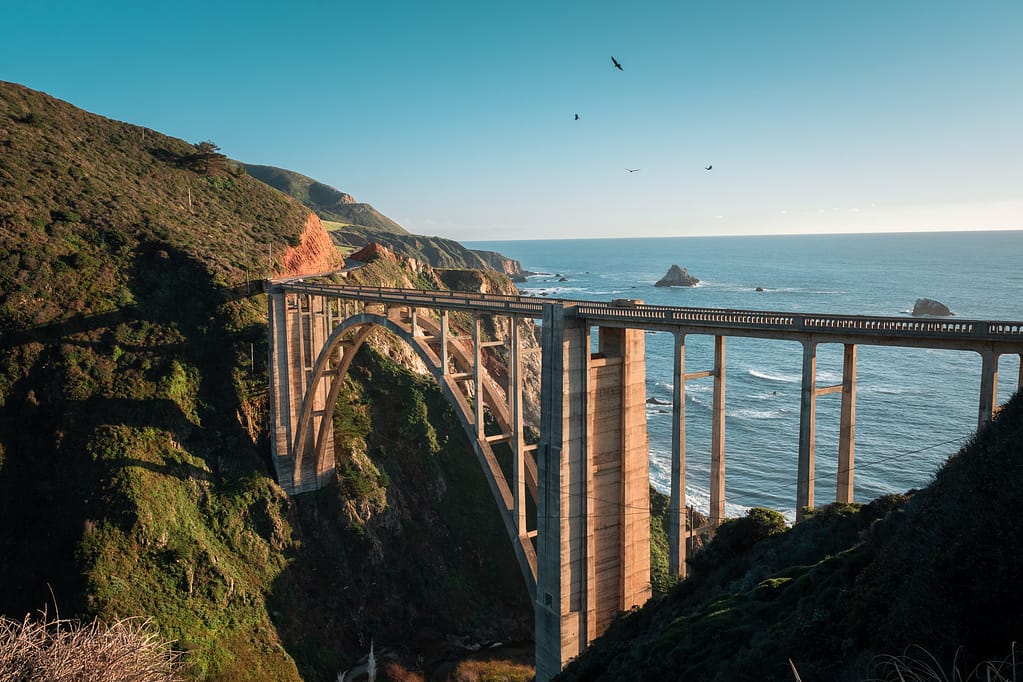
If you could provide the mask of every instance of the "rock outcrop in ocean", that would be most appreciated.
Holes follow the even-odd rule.
[[[662,278],[655,283],[655,287],[675,287],[679,286],[686,287],[691,287],[696,285],[700,280],[690,274],[686,268],[682,268],[676,264],[673,264]]]
[[[935,300],[927,298],[917,299],[912,310],[912,315],[917,316],[952,316],[955,314],[944,304]]]

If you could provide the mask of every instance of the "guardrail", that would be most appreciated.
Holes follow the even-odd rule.
[[[650,305],[625,299],[603,302],[497,294],[352,285],[322,284],[293,280],[270,282],[270,285],[291,292],[429,308],[467,310],[541,318],[546,305],[570,307],[568,314],[597,322],[601,321],[634,327],[696,327],[743,332],[749,336],[761,332],[787,334],[817,334],[841,336],[901,338],[1006,342],[1023,342],[1023,321],[918,318],[797,313],[774,311],[698,308]]]
[[[331,297],[356,299],[381,303],[406,304],[418,307],[466,310],[478,310],[491,313],[507,314],[513,313],[536,318],[542,317],[544,306],[555,302],[528,297],[498,294],[482,294],[470,292],[456,292],[448,290],[426,290],[422,289],[320,284],[297,281],[289,281],[271,284],[290,292],[312,294]]]

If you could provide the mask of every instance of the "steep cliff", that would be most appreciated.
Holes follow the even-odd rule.
[[[296,247],[289,246],[281,258],[281,275],[305,275],[328,272],[344,267],[344,260],[340,255],[323,226],[319,218],[314,214],[309,214],[305,227],[300,236],[300,244]]]

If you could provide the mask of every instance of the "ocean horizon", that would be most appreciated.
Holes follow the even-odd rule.
[[[1023,321],[1023,230],[972,232],[933,232],[523,240],[462,242],[469,248],[497,251],[535,273],[518,286],[522,294],[582,300],[638,299],[656,305],[908,317],[917,299],[928,298],[947,304],[956,319]],[[858,346],[855,452],[855,498],[859,503],[926,485],[944,461],[972,437],[977,423],[981,359],[974,352]],[[726,341],[726,495],[728,516],[740,515],[750,506],[767,506],[794,518],[802,357],[800,343],[730,337]],[[646,334],[648,419],[651,483],[664,493],[669,490],[673,337],[668,332]],[[711,380],[687,381],[687,498],[696,508],[706,512],[709,486]],[[818,506],[835,500],[840,398],[835,394],[817,399],[815,500]],[[842,344],[823,344],[818,347],[818,386],[842,382]],[[686,364],[693,372],[712,368],[713,336],[686,335]],[[1018,388],[1020,357],[1008,354],[999,360],[998,403],[1005,402]],[[694,287],[655,288],[654,284],[673,264],[685,268],[701,281]]]

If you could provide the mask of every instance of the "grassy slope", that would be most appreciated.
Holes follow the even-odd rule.
[[[354,202],[352,197],[330,186],[295,172],[271,166],[245,164],[244,167],[250,175],[293,197],[310,208],[323,220],[351,226],[363,226],[386,234],[409,235],[407,231],[392,220],[381,214],[369,204]]]
[[[1023,635],[1023,565],[1017,560],[1023,529],[1016,518],[1023,499],[1023,401],[1015,397],[995,423],[947,463],[932,484],[910,496],[888,496],[866,506],[840,505],[827,508],[782,534],[763,516],[730,521],[694,566],[697,576],[664,598],[622,619],[558,680],[620,679],[638,675],[646,679],[755,680],[792,680],[788,659],[796,662],[803,679],[862,680],[873,674],[880,654],[900,655],[911,645],[925,648],[949,670],[958,653],[961,671],[981,661],[1002,659]]]
[[[274,167],[245,164],[244,168],[253,176],[296,199],[314,211],[324,222],[341,251],[346,254],[373,242],[382,244],[397,254],[416,259],[437,268],[488,268],[509,274],[521,274],[521,268],[515,263],[495,252],[469,250],[454,240],[412,234],[368,204],[346,202],[351,200],[350,195],[296,172]]]
[[[436,548],[407,544],[408,555],[382,541],[372,545],[372,561],[366,561],[366,545],[351,541],[361,523],[370,539],[380,519],[400,526],[406,519],[382,512],[367,518],[359,498],[338,506],[339,490],[287,500],[270,477],[265,431],[265,297],[246,286],[246,277],[266,274],[266,255],[297,243],[308,210],[246,174],[193,172],[180,163],[196,149],[186,142],[93,115],[14,84],[0,83],[0,518],[0,612],[18,618],[51,602],[51,587],[63,615],[97,615],[108,620],[145,613],[187,652],[195,679],[333,679],[341,665],[364,653],[362,637],[400,638],[425,622],[444,632],[467,632],[496,613],[481,607],[469,615],[455,603],[438,605],[428,588],[396,602],[397,587],[386,582],[399,569],[429,577],[440,570]],[[507,563],[457,523],[440,535],[462,549],[451,558],[451,579],[470,581],[479,561]],[[457,495],[471,485],[470,473],[446,473],[445,462],[462,471],[465,439],[434,452],[432,475],[458,478]],[[467,514],[456,496],[420,499],[437,519],[471,517],[474,523],[493,523],[497,515]],[[495,568],[491,588],[510,595],[500,603],[512,614],[521,577],[509,584]],[[395,502],[403,491],[388,488],[383,495],[388,510],[406,508]],[[515,632],[519,622],[513,614],[503,632]],[[410,443],[425,436],[411,429],[403,438]],[[435,491],[438,484],[415,481],[412,486]],[[400,272],[383,272],[380,281],[392,281]]]

